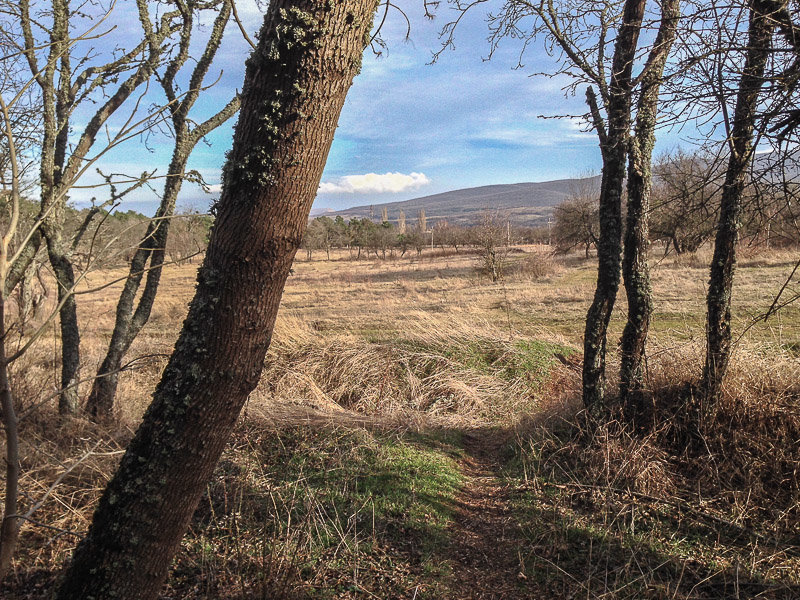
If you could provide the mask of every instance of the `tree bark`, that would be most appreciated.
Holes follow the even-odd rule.
[[[739,229],[741,224],[742,200],[747,178],[747,171],[754,153],[753,139],[757,116],[757,109],[766,66],[772,47],[772,38],[776,25],[772,15],[785,7],[786,1],[752,0],[750,10],[749,37],[744,67],[742,71],[729,140],[729,159],[722,191],[720,214],[715,243],[707,297],[707,347],[701,387],[702,396],[707,404],[715,402],[719,397],[731,354],[731,300]]]
[[[347,91],[360,67],[377,1],[355,0],[345,3],[326,0],[273,0],[269,6],[256,50],[248,61],[239,122],[236,128],[233,147],[224,170],[223,189],[207,255],[198,274],[198,288],[177,344],[148,410],[115,475],[103,495],[86,538],[79,545],[57,596],[61,600],[115,599],[155,599],[167,575],[169,565],[245,401],[259,379],[286,278],[303,234]]]
[[[0,582],[4,579],[10,569],[13,556],[19,539],[20,521],[18,514],[19,483],[20,473],[18,423],[9,380],[5,333],[5,301],[4,294],[0,294],[0,326],[3,330],[0,337],[0,409],[2,409],[2,421],[6,436],[5,477],[5,493],[3,507],[3,518],[0,527]]]
[[[592,304],[587,314],[584,341],[583,386],[583,402],[590,413],[595,414],[603,409],[606,383],[605,362],[608,327],[619,286],[621,263],[621,237],[622,231],[621,202],[631,119],[632,73],[646,0],[626,0],[621,24],[615,45],[607,108],[608,118],[607,133],[597,126],[603,158],[603,164],[599,210],[600,218],[600,235],[597,247],[598,257],[598,272],[596,290]],[[587,99],[594,115],[600,114],[595,107],[591,107],[593,95],[588,95]]]
[[[645,348],[653,304],[647,257],[649,246],[649,232],[648,219],[652,181],[652,155],[655,143],[660,88],[667,59],[675,38],[680,14],[680,0],[663,0],[661,21],[656,39],[644,68],[636,114],[636,125],[629,156],[627,189],[628,193],[626,224],[622,272],[628,303],[628,317],[621,341],[620,397],[625,404],[626,414],[635,422],[643,424],[651,407],[643,390],[645,371]]]
[[[64,247],[63,233],[64,229],[65,208],[62,202],[57,200],[51,205],[52,197],[47,197],[50,209],[41,226],[47,249],[49,261],[55,277],[57,289],[57,298],[60,305],[59,316],[61,339],[61,375],[58,405],[59,413],[64,416],[77,414],[79,405],[77,384],[80,365],[80,332],[77,315],[77,307],[74,294],[75,276],[73,264]]]
[[[58,241],[47,238],[48,254],[55,276],[58,288],[58,299],[61,304],[59,315],[61,338],[61,388],[59,394],[58,408],[61,415],[73,415],[77,413],[79,408],[77,383],[79,378],[80,358],[80,332],[77,315],[77,307],[74,294],[75,278],[73,265],[70,259],[62,250]]]

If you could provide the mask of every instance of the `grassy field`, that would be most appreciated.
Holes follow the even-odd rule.
[[[596,264],[577,255],[553,257],[542,247],[525,247],[511,253],[504,280],[492,284],[479,270],[476,255],[433,252],[387,260],[351,260],[347,252],[299,258],[290,277],[261,383],[254,391],[185,539],[163,598],[800,598],[800,307],[791,304],[765,322],[762,318],[795,265],[794,253],[747,254],[740,260],[734,299],[736,352],[724,400],[699,424],[686,421],[683,403],[702,366],[707,254],[652,259],[656,307],[648,355],[648,383],[659,407],[659,427],[643,439],[612,421],[587,432],[580,415],[580,352],[584,318],[593,290]],[[171,267],[165,274],[153,317],[130,353],[135,361],[120,379],[118,421],[103,428],[80,419],[58,422],[49,400],[57,380],[54,338],[46,336],[14,369],[14,387],[23,412],[23,485],[29,504],[45,499],[33,522],[26,524],[14,574],[2,592],[4,598],[43,598],[91,517],[91,510],[142,413],[176,337],[192,294],[196,264]],[[93,376],[113,324],[118,284],[80,296],[85,378]],[[611,328],[609,372],[613,385],[617,363],[615,347],[625,321],[625,297],[619,301]],[[91,273],[84,282],[86,292],[124,275],[124,270]],[[785,292],[787,299],[797,292],[794,281]]]

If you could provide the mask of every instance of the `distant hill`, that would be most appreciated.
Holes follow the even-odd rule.
[[[341,216],[346,220],[353,218],[380,218],[383,207],[387,208],[389,221],[396,222],[401,211],[405,213],[406,219],[411,223],[415,222],[419,210],[424,208],[429,226],[442,219],[454,224],[469,226],[480,222],[481,214],[486,210],[499,210],[508,216],[512,224],[520,226],[546,226],[555,206],[580,189],[590,188],[599,189],[599,176],[585,179],[565,179],[545,182],[492,185],[458,190],[392,203],[359,206],[324,214],[331,217]]]

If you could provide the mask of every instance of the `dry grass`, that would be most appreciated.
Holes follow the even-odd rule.
[[[509,471],[510,480],[523,479],[516,505],[520,520],[532,543],[527,550],[530,567],[540,569],[538,578],[564,586],[561,593],[614,598],[724,598],[733,597],[796,598],[800,588],[800,364],[795,360],[740,347],[719,404],[698,410],[691,391],[701,348],[681,348],[680,352],[665,352],[651,369],[649,381],[656,408],[653,430],[644,436],[613,419],[588,428],[574,392],[555,397],[532,418],[518,427],[518,454]]]
[[[326,411],[350,410],[361,414],[411,418],[421,412],[429,422],[433,417],[441,425],[474,426],[512,422],[533,409],[540,381],[546,378],[558,352],[573,353],[573,349],[550,342],[530,346],[517,337],[500,334],[487,323],[448,322],[421,312],[411,313],[401,338],[387,339],[380,333],[371,340],[352,332],[317,332],[294,319],[280,325],[259,387],[251,398],[251,403],[295,402]]]
[[[256,415],[288,415],[297,407],[355,423],[364,418],[387,425],[432,426],[454,430],[494,427],[517,430],[519,470],[508,472],[525,497],[519,508],[523,524],[536,502],[552,509],[560,524],[540,510],[534,516],[544,529],[529,524],[533,546],[550,544],[532,563],[547,570],[547,560],[570,573],[550,594],[617,597],[714,597],[716,588],[697,583],[710,574],[729,574],[739,560],[751,582],[760,577],[772,586],[800,581],[799,567],[786,542],[800,536],[800,365],[800,310],[792,305],[766,322],[751,323],[768,308],[796,259],[788,251],[745,257],[737,270],[735,334],[740,336],[723,401],[697,419],[687,417],[686,403],[701,366],[707,254],[655,260],[653,275],[656,304],[648,361],[648,384],[658,407],[655,430],[644,439],[612,421],[587,434],[580,418],[579,346],[597,267],[577,255],[555,258],[537,248],[514,254],[505,280],[492,284],[479,273],[476,256],[465,254],[426,254],[387,261],[350,261],[345,253],[335,253],[332,261],[299,259],[287,286],[263,379],[251,397],[246,416],[209,492],[208,509],[189,538],[173,585],[186,597],[236,597],[230,590],[244,590],[290,597],[290,579],[309,589],[341,576],[341,565],[312,577],[299,566],[300,556],[321,570],[318,553],[346,565],[369,564],[378,572],[398,559],[378,536],[369,556],[353,548],[353,521],[338,515],[291,524],[282,517],[254,532],[255,523],[233,525],[236,502],[258,515],[255,499],[275,498],[266,463],[254,463],[253,438],[286,439],[280,428],[260,424]],[[58,381],[57,332],[51,325],[42,339],[13,369],[14,392],[22,409],[26,503],[44,502],[24,531],[16,575],[17,589],[45,589],[91,517],[92,508],[145,408],[176,337],[192,294],[196,264],[167,269],[153,317],[131,350],[131,358],[146,356],[121,375],[116,430],[97,428],[80,419],[62,423],[53,414]],[[98,293],[79,296],[84,364],[80,394],[84,398],[110,335],[119,283]],[[281,493],[280,514],[324,514],[323,490],[287,486]],[[561,545],[594,548],[601,528],[606,560],[620,562],[588,574],[573,571],[592,557],[563,551],[561,559],[548,553]],[[311,528],[335,527],[343,546],[320,550]],[[325,441],[301,446],[338,465],[350,460]],[[373,451],[386,441],[328,432],[324,436]],[[247,568],[232,568],[242,547],[235,538],[253,536]],[[125,274],[109,269],[86,278],[86,290]],[[619,337],[626,314],[622,297],[611,325],[611,340]],[[720,535],[716,556],[711,542],[681,547],[691,536],[711,536]],[[192,578],[220,582],[220,589],[193,587]],[[645,576],[661,556],[670,566]],[[262,460],[289,455],[271,447]],[[612,351],[609,367],[613,389],[616,356]],[[392,580],[379,594],[409,583]],[[258,569],[273,575],[246,582]],[[400,566],[411,574],[420,564],[410,561]]]

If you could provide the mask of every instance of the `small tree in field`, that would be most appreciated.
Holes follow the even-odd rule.
[[[491,281],[495,282],[502,278],[508,255],[507,222],[496,213],[486,212],[482,216],[480,224],[474,229],[475,243],[479,251],[482,270],[490,277]]]
[[[596,247],[599,237],[599,203],[596,195],[573,195],[554,209],[554,220],[553,235],[557,252],[565,253],[577,247],[583,247],[587,259],[592,247]]]
[[[677,254],[694,252],[713,236],[720,204],[721,182],[720,168],[711,157],[692,155],[681,152],[676,152],[661,157],[653,168],[656,178],[653,195],[650,232],[652,239],[662,241]]]

